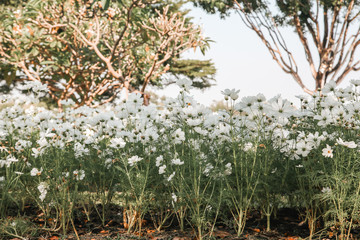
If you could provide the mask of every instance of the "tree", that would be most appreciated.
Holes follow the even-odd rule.
[[[173,75],[178,79],[185,76],[189,78],[193,81],[193,87],[201,89],[208,88],[212,86],[212,81],[214,81],[213,77],[217,70],[213,66],[212,60],[182,60],[176,59],[170,66],[169,72]],[[164,85],[174,84],[176,81],[173,77],[172,80],[166,82]]]
[[[360,43],[360,32],[359,23],[360,17],[359,4],[359,0],[281,0],[271,1],[272,6],[266,0],[193,0],[194,4],[201,7],[211,13],[220,12],[223,18],[233,9],[238,13],[246,26],[255,32],[268,49],[272,57],[282,69],[284,71],[292,76],[295,81],[299,84],[306,93],[312,94],[322,88],[327,81],[332,80],[340,84],[351,71],[358,71],[360,68],[360,62],[356,51]],[[299,74],[298,66],[292,52],[288,47],[279,28],[283,26],[288,26],[293,28],[298,37],[305,52],[306,59],[309,65],[313,79],[315,80],[315,88],[312,90],[305,86],[302,79]]]
[[[0,6],[16,6],[23,5],[30,0],[3,0],[0,2]]]
[[[208,46],[207,40],[202,37],[200,29],[191,23],[190,19],[183,16],[182,12],[177,11],[176,4],[171,5],[159,0],[129,0],[109,1],[71,0],[31,0],[24,7],[16,10],[9,8],[0,15],[0,58],[3,64],[2,71],[7,81],[22,80],[40,81],[47,84],[52,97],[61,108],[61,101],[70,98],[74,100],[77,106],[85,105],[96,106],[113,100],[121,91],[144,93],[147,85],[161,85],[161,76],[170,70],[170,63],[175,63],[181,53],[190,48],[200,47],[204,52]]]

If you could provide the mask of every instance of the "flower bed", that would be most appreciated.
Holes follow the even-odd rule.
[[[228,89],[223,92],[229,109],[213,112],[208,108],[198,104],[187,93],[191,83],[180,80],[181,92],[177,98],[165,100],[164,106],[143,106],[139,95],[132,95],[122,104],[102,109],[83,107],[76,109],[66,108],[63,112],[51,111],[40,107],[28,106],[17,100],[13,106],[2,109],[0,113],[0,185],[1,190],[0,207],[2,236],[17,236],[16,227],[4,223],[10,209],[21,213],[24,207],[33,204],[40,210],[45,221],[42,228],[51,231],[61,231],[65,236],[69,229],[74,229],[75,212],[81,210],[90,222],[94,212],[105,226],[108,206],[115,204],[121,207],[123,226],[130,232],[141,232],[145,216],[150,216],[156,230],[161,230],[171,221],[176,222],[181,231],[191,226],[198,238],[210,236],[218,223],[234,230],[239,237],[244,231],[249,212],[256,210],[267,220],[266,230],[271,231],[271,217],[276,216],[278,210],[285,207],[301,211],[312,235],[320,229],[330,229],[337,236],[343,239],[351,237],[353,229],[359,224],[360,181],[359,137],[360,81],[352,81],[352,85],[344,89],[336,89],[333,82],[326,85],[322,93],[308,99],[300,96],[302,107],[298,110],[289,102],[278,96],[267,101],[263,95],[245,97],[238,101],[238,91]]]

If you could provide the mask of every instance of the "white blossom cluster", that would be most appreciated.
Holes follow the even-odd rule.
[[[126,167],[132,168],[152,160],[157,173],[165,180],[169,182],[178,177],[177,170],[189,165],[188,158],[184,158],[175,151],[176,147],[182,145],[190,146],[192,153],[186,153],[198,162],[202,173],[206,177],[230,176],[233,172],[233,159],[216,159],[220,146],[224,146],[225,152],[235,141],[240,151],[254,155],[260,148],[271,147],[260,144],[271,140],[273,148],[293,160],[299,160],[320,149],[324,158],[333,158],[335,144],[352,149],[359,149],[355,138],[345,140],[342,132],[327,130],[336,127],[356,132],[360,128],[360,81],[352,81],[352,85],[344,89],[336,89],[333,82],[328,83],[321,93],[307,98],[300,96],[302,103],[301,109],[297,109],[288,101],[278,95],[268,100],[261,94],[239,99],[239,91],[226,89],[223,93],[226,101],[232,102],[232,110],[221,110],[214,112],[209,108],[197,103],[187,92],[191,87],[191,82],[182,80],[177,83],[183,90],[177,98],[168,98],[162,107],[142,105],[143,99],[137,94],[130,94],[127,100],[120,104],[100,109],[94,109],[84,106],[75,109],[67,108],[62,112],[50,110],[32,105],[24,107],[24,101],[15,101],[12,106],[3,108],[0,112],[0,139],[1,143],[0,168],[7,168],[24,161],[26,166],[21,173],[42,177],[51,175],[50,171],[42,169],[41,160],[51,149],[68,150],[73,153],[75,159],[81,159],[82,163],[63,170],[74,174],[75,179],[79,181],[91,174],[82,169],[86,162],[87,157],[96,152],[100,161],[108,170],[121,159],[125,159]],[[43,183],[38,186],[41,201],[46,197],[47,186]],[[47,88],[38,84],[28,84],[23,88],[32,88],[40,92]],[[11,136],[17,155],[5,143]],[[140,147],[133,147],[141,145],[142,153],[137,152]],[[6,176],[0,175],[1,180]],[[31,161],[26,160],[31,157]]]

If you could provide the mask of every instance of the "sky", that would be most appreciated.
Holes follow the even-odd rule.
[[[210,43],[210,48],[204,56],[198,51],[191,50],[183,54],[181,58],[188,59],[212,59],[217,70],[216,78],[216,85],[204,91],[194,90],[190,92],[198,102],[208,106],[215,100],[222,100],[221,91],[227,88],[231,89],[234,88],[240,90],[240,97],[255,95],[262,92],[268,99],[279,94],[283,97],[293,102],[297,105],[300,101],[294,96],[299,95],[306,95],[300,87],[293,79],[290,75],[285,73],[272,58],[266,47],[252,30],[248,29],[241,20],[240,16],[235,13],[224,19],[221,19],[218,14],[212,15],[207,13],[199,8],[194,8],[190,6],[186,8],[191,8],[189,15],[193,17],[193,22],[201,26],[204,36],[216,42]],[[284,37],[290,49],[292,49],[297,62],[305,84],[310,90],[314,89],[315,83],[311,76],[300,41],[291,28],[281,29]],[[173,96],[177,94],[180,89],[174,85],[166,88],[167,89],[156,92],[160,95]],[[351,79],[360,79],[360,72],[353,72],[338,86],[342,87],[346,87]]]

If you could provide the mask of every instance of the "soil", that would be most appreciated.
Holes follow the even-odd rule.
[[[119,239],[117,240],[135,239],[172,240],[196,240],[195,231],[189,225],[182,233],[174,220],[166,229],[160,231],[156,231],[151,221],[150,217],[146,216],[143,225],[141,233],[127,233],[127,229],[124,226],[122,219],[122,209],[116,206],[112,206],[108,208],[108,215],[105,226],[102,226],[101,221],[94,212],[91,217],[92,221],[87,221],[85,215],[81,212],[75,214],[75,219],[74,223],[77,233],[74,232],[72,226],[66,236],[59,233],[42,232],[38,232],[37,237],[30,237],[27,239],[48,239],[52,240],[61,239],[77,239],[77,234],[81,240]],[[308,226],[297,210],[285,208],[278,210],[276,218],[271,218],[271,231],[266,231],[266,219],[261,218],[261,214],[257,211],[250,212],[244,232],[241,236],[237,236],[235,231],[229,227],[221,224],[215,226],[214,231],[212,236],[204,239],[233,239],[266,240],[285,239],[289,240],[302,239],[308,239],[309,233]],[[42,228],[44,221],[38,211],[32,207],[28,206],[23,214],[23,218]],[[314,235],[313,239],[319,239],[323,240],[338,239],[339,237],[335,229],[328,229],[318,226],[317,232]],[[352,230],[350,235],[350,239],[360,239],[360,227]],[[6,238],[16,240],[20,238]],[[8,218],[15,218],[10,216]]]

